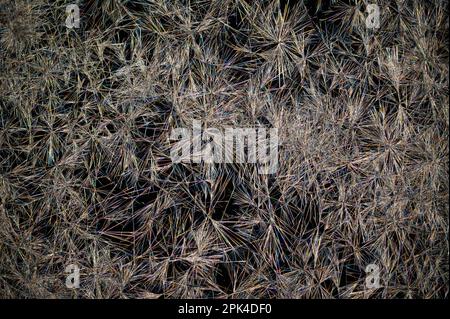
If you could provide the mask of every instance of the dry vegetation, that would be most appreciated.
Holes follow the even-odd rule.
[[[0,0],[0,298],[151,298],[155,297],[220,298],[447,298],[449,287],[449,195],[448,20],[447,1],[377,1],[381,9],[381,28],[373,31],[365,27],[365,1],[310,1],[296,2],[228,0],[154,1],[80,1],[81,28],[68,30],[65,25],[67,1]],[[207,127],[246,126],[278,127],[280,139],[278,173],[260,176],[254,164],[171,164],[169,134],[174,127],[190,126],[193,119],[201,120]],[[74,290],[66,289],[64,269],[70,262],[81,266],[81,288]],[[381,289],[365,288],[365,267],[372,262],[381,267]]]

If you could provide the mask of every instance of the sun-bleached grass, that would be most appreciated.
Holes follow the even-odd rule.
[[[439,298],[448,297],[449,268],[448,145],[448,1],[377,1],[381,9],[381,29],[371,30],[365,26],[365,1],[247,1],[243,0],[183,1],[80,1],[81,28],[69,29],[64,26],[66,1],[0,1],[0,298],[157,298]],[[279,131],[279,167],[276,174],[260,175],[254,164],[171,163],[169,134],[175,127],[190,127],[194,119],[209,127],[276,127]],[[81,288],[74,290],[66,289],[64,268],[73,262],[81,267]],[[380,266],[380,289],[367,289],[365,268],[369,263]]]

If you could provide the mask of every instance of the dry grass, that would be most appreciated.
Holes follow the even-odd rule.
[[[275,1],[216,0],[210,1],[80,1],[81,28],[69,30],[64,26],[66,1],[0,1],[0,298],[152,298],[156,297],[215,298],[231,297],[250,298],[448,298],[449,262],[449,193],[448,22],[447,1],[377,1],[381,9],[381,29],[369,30],[365,25],[365,1],[305,1],[289,5]],[[169,136],[172,128],[190,125],[195,118],[209,127],[267,126],[280,129],[279,171],[272,175],[259,175],[254,164],[171,164]],[[66,289],[64,269],[70,262],[81,266],[81,288],[74,290]],[[381,289],[366,289],[364,268],[372,262],[381,268]]]

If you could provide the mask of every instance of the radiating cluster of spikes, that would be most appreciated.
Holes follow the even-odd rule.
[[[167,0],[62,1],[36,0],[0,0],[0,298],[435,298],[449,297],[449,186],[448,1],[434,0],[327,1]],[[253,163],[174,163],[170,157],[170,132],[177,127],[189,127],[197,119],[206,127],[256,127],[279,128],[278,170],[273,174],[261,175]],[[72,263],[80,268],[80,288],[67,288],[65,268]],[[80,28],[67,28],[66,5],[77,4],[80,10]],[[373,2],[380,6],[379,28],[368,28],[366,7]],[[367,280],[367,265],[377,266],[378,286]]]

